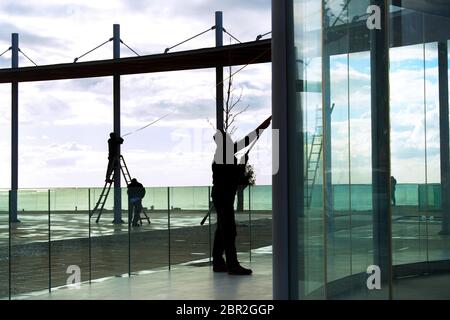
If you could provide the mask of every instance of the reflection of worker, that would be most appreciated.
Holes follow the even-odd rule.
[[[236,227],[234,211],[234,201],[238,186],[242,180],[243,168],[234,154],[241,150],[258,138],[259,130],[267,129],[271,120],[271,116],[254,131],[244,138],[245,144],[239,143],[234,143],[228,133],[218,131],[214,137],[217,147],[212,167],[213,175],[212,200],[217,213],[217,228],[215,234],[213,250],[213,272],[227,272],[233,275],[250,275],[252,271],[241,266],[238,262],[235,243],[236,233]],[[223,257],[224,252],[226,260]]]
[[[137,179],[133,178],[128,186],[128,190],[127,190],[129,201],[129,222],[131,219],[134,210],[132,222],[132,226],[139,226],[138,222],[140,218],[140,214],[142,210],[142,199],[144,198],[146,191],[142,184],[137,181]]]
[[[112,132],[111,134],[110,132],[110,137],[108,140],[108,164],[105,181],[109,183],[110,182],[112,182],[111,176],[114,169],[118,163],[119,159],[119,156],[118,151],[119,147],[124,141],[121,137]]]
[[[395,196],[397,181],[392,175],[390,179],[391,181],[391,201],[393,206],[397,205],[396,204],[396,200]]]

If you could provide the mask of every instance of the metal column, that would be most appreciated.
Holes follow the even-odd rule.
[[[450,235],[450,186],[449,163],[450,159],[449,154],[449,101],[448,78],[448,43],[444,41],[438,43],[439,89],[440,130],[440,155],[441,177],[441,203],[443,219],[440,234],[445,235]]]
[[[371,124],[372,146],[372,190],[373,212],[373,239],[374,263],[380,267],[381,273],[381,295],[385,298],[392,298],[392,269],[391,227],[390,182],[390,123],[389,90],[390,86],[389,81],[389,6],[387,0],[372,0],[370,4],[377,5],[381,10],[381,30],[377,29],[370,30],[371,44],[371,112],[372,118]]]
[[[292,121],[297,120],[290,113],[295,101],[295,79],[291,79],[294,72],[295,58],[293,35],[293,0],[272,0],[272,113],[273,117],[272,128],[279,131],[279,139],[278,154],[273,154],[274,160],[277,156],[279,160],[279,171],[272,176],[273,226],[273,298],[277,300],[298,298],[298,277],[295,272],[295,257],[294,253],[297,249],[296,233],[293,229],[298,222],[296,214],[299,209],[294,206],[290,211],[292,193],[296,191],[294,186],[291,191],[288,166],[292,163],[289,153],[289,147],[295,148],[295,142],[288,143],[292,129]],[[298,166],[300,164],[296,163],[292,165]],[[293,177],[294,183],[296,177]]]
[[[121,195],[121,184],[120,161],[117,161],[114,171],[114,218],[113,223],[118,224],[123,223],[121,210],[122,206]],[[120,92],[120,75],[116,74],[113,77],[113,102],[114,114],[113,118],[114,124],[114,132],[118,138],[121,136],[121,130],[120,115],[121,117],[120,102],[121,97]],[[113,59],[120,59],[120,24],[113,24]],[[117,149],[117,153],[116,155],[117,159],[120,159],[121,149],[120,144]]]
[[[322,80],[323,126],[323,152],[322,156],[324,169],[323,176],[324,180],[323,189],[326,218],[327,239],[334,245],[334,202],[332,178],[332,159],[331,136],[331,115],[332,111],[331,98],[331,62],[330,55],[328,51],[329,44],[328,41],[328,34],[330,25],[328,16],[323,12],[322,41]]]
[[[223,102],[224,104],[223,97],[223,67],[217,67],[216,70],[216,130],[223,130],[224,125],[223,112]],[[215,33],[216,47],[220,47],[223,46],[223,15],[221,11],[217,11],[215,14]]]
[[[11,130],[12,128],[11,135],[11,199],[10,222],[19,222],[17,215],[17,201],[18,179],[18,118],[18,82],[12,82],[11,93]],[[10,66],[14,69],[19,67],[19,60],[18,56],[19,50],[19,35],[16,33],[12,33],[12,65]]]

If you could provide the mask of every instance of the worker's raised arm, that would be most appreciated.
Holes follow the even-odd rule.
[[[253,131],[252,131],[234,144],[234,148],[235,152],[238,152],[246,147],[250,144],[255,140],[259,138],[260,133],[269,126],[271,122],[272,116],[270,116],[263,122]]]

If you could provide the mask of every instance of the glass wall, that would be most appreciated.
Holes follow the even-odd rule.
[[[321,40],[322,18],[320,14],[322,7],[321,1],[294,1],[294,17],[296,25],[295,40],[295,53],[296,87],[296,92],[297,107],[292,111],[297,123],[292,129],[291,135],[298,139],[294,145],[294,154],[304,154],[302,159],[296,159],[297,164],[303,159],[304,182],[300,175],[293,186],[298,192],[298,205],[303,207],[293,214],[298,215],[299,241],[298,255],[300,259],[298,268],[299,276],[299,298],[313,298],[320,299],[325,298],[326,268],[325,239],[325,217],[323,187],[324,182],[323,145],[323,113]]]
[[[146,188],[139,227],[128,225],[127,190],[122,190],[123,197],[122,224],[113,224],[112,201],[107,201],[99,219],[99,211],[93,211],[102,190],[82,188],[42,189],[18,190],[18,222],[9,222],[9,190],[0,190],[0,299],[20,299],[63,288],[71,288],[70,284],[104,281],[116,276],[125,277],[163,270],[168,271],[173,266],[187,265],[192,266],[208,266],[211,261],[211,253],[216,225],[216,216],[213,211],[203,226],[199,224],[210,208],[210,187],[164,187]],[[237,213],[238,234],[237,238],[239,259],[244,262],[251,261],[252,254],[271,253],[271,232],[272,228],[271,209],[271,186],[253,186],[244,190],[244,210]]]
[[[50,266],[49,225],[50,214],[47,190],[19,190],[17,193],[17,204],[18,218],[20,222],[10,222],[11,259],[10,263],[11,291],[11,295],[15,296],[28,291],[35,291],[44,290],[49,287],[50,279]]]
[[[431,3],[422,8],[417,2],[372,0],[349,1],[345,0],[294,0],[286,2],[293,18],[292,56],[288,69],[295,73],[288,79],[295,82],[296,94],[288,108],[289,209],[289,214],[297,218],[298,228],[294,255],[298,257],[298,298],[303,299],[387,299],[418,298],[422,287],[402,279],[411,276],[450,273],[449,213],[448,196],[449,157],[448,120],[448,45],[450,20]],[[381,290],[373,289],[368,282],[375,268],[380,268]],[[438,287],[443,285],[441,278],[433,284]],[[387,10],[388,21],[382,15]]]
[[[417,8],[403,8],[391,5],[391,17],[392,31],[390,35],[392,46],[390,53],[390,90],[391,102],[390,106],[391,126],[391,171],[393,182],[391,199],[392,209],[392,255],[394,267],[393,290],[395,299],[406,299],[417,296],[420,288],[411,289],[412,284],[420,282],[413,279],[406,281],[401,278],[411,275],[421,275],[427,284],[422,291],[432,288],[438,289],[442,281],[446,281],[440,273],[450,271],[449,264],[444,262],[450,260],[450,239],[444,227],[444,221],[448,215],[448,208],[442,198],[448,196],[448,189],[442,182],[442,177],[448,175],[448,134],[443,136],[443,130],[448,124],[448,94],[448,33],[449,17],[444,17],[437,13],[423,12]],[[447,79],[440,78],[440,74],[445,74]],[[404,201],[405,192],[409,201]],[[445,158],[443,167],[441,167],[443,157]],[[441,60],[439,54],[445,56]]]

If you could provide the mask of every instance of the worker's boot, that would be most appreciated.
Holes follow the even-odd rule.
[[[216,272],[226,272],[228,271],[226,263],[224,259],[223,258],[221,259],[217,259],[213,260],[213,271]]]
[[[236,265],[228,268],[228,274],[233,275],[250,275],[252,274],[252,270],[243,267],[239,264]]]

